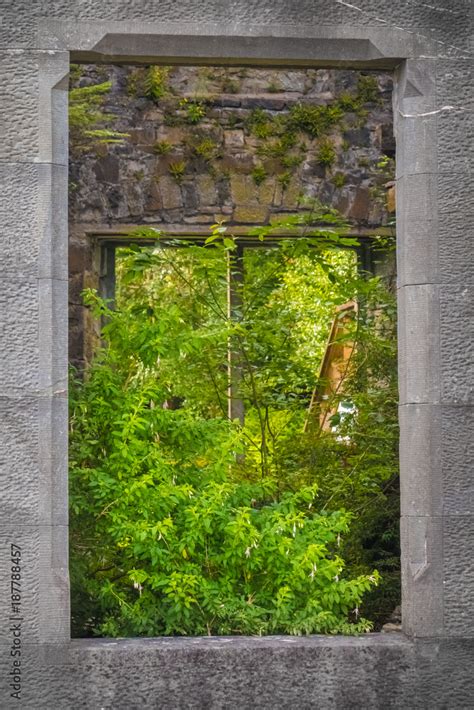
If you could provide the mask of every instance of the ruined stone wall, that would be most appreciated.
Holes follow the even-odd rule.
[[[302,195],[315,198],[339,210],[351,223],[356,233],[375,233],[389,221],[384,186],[392,176],[393,159],[381,168],[381,157],[394,155],[391,97],[392,80],[389,74],[327,69],[294,69],[290,70],[210,67],[151,68],[88,66],[72,70],[72,86],[83,87],[110,81],[111,89],[104,97],[103,111],[113,117],[106,125],[128,135],[119,143],[105,143],[72,133],[70,165],[70,359],[80,367],[90,356],[92,338],[83,335],[94,327],[81,303],[81,290],[87,286],[97,287],[100,264],[96,247],[98,235],[126,234],[136,225],[149,224],[173,233],[209,233],[209,226],[222,219],[234,233],[246,233],[253,225],[266,224],[300,208]]]
[[[0,645],[0,704],[2,708],[193,707],[284,707],[456,709],[472,707],[474,654],[474,578],[472,560],[474,540],[472,435],[474,418],[473,319],[474,287],[472,133],[472,1],[464,0],[415,1],[359,0],[356,4],[323,0],[274,0],[218,2],[214,0],[57,0],[47,3],[2,0],[0,30],[2,73],[1,211],[2,282],[0,310],[1,356],[0,449],[2,453],[1,536],[2,540],[0,616],[4,623]],[[399,322],[402,606],[404,635],[369,635],[354,639],[344,637],[205,639],[70,640],[67,541],[67,290],[66,286],[67,78],[70,57],[79,61],[242,63],[330,66],[394,70],[397,147],[397,211]],[[12,544],[21,550],[23,580],[21,590],[22,658],[13,658],[11,575]],[[21,700],[10,696],[14,660],[21,660]]]

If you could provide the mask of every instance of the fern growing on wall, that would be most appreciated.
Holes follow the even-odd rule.
[[[115,117],[111,114],[106,113],[103,109],[104,102],[111,88],[111,81],[106,81],[101,83],[89,86],[72,88],[69,92],[69,126],[72,146],[78,151],[86,149],[92,145],[99,144],[121,143],[129,134],[116,131],[109,127]]]

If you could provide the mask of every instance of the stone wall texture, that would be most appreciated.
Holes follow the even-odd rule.
[[[304,197],[315,198],[343,214],[355,233],[377,233],[394,217],[387,212],[386,187],[394,177],[395,144],[391,105],[392,78],[390,74],[328,69],[260,69],[245,67],[175,67],[153,68],[88,66],[73,68],[71,87],[89,87],[109,81],[112,88],[104,96],[102,111],[112,118],[102,124],[126,135],[118,145],[85,137],[81,131],[71,132],[69,185],[70,257],[70,358],[80,370],[90,358],[97,337],[87,311],[82,307],[81,290],[87,286],[98,287],[100,263],[96,242],[107,235],[122,238],[137,225],[149,225],[173,234],[210,234],[210,225],[223,219],[231,232],[243,234],[255,226],[269,223],[304,208]],[[325,128],[325,114],[317,115],[317,107],[338,112],[339,118]],[[314,129],[305,115],[296,112],[313,108]],[[154,76],[156,96],[150,91]]]
[[[147,96],[146,82],[149,70],[129,67],[88,67],[74,83],[80,86],[90,86],[107,80],[112,82],[111,92],[104,97],[104,111],[115,117],[110,126],[129,135],[121,145],[95,145],[81,152],[72,139],[70,170],[71,189],[70,218],[73,223],[114,227],[121,224],[148,223],[167,229],[174,226],[209,224],[219,216],[231,225],[250,225],[267,223],[271,215],[296,209],[302,194],[314,197],[337,208],[356,225],[379,226],[387,220],[380,201],[373,199],[371,191],[387,177],[377,165],[383,153],[388,152],[393,158],[395,150],[391,112],[391,75],[343,70],[275,70],[211,67],[175,67],[163,72],[163,95],[155,100]],[[337,106],[344,97],[349,106],[343,107],[340,122],[315,137],[295,121],[295,128],[277,123],[290,116],[294,106]],[[367,99],[363,95],[364,78],[375,84]],[[356,111],[348,102],[362,93],[360,109]],[[334,158],[320,154],[328,146],[335,151]],[[174,175],[173,168],[183,168],[182,175]]]
[[[293,0],[179,0],[50,0],[0,0],[1,128],[0,171],[3,203],[0,212],[2,259],[0,310],[0,422],[0,478],[0,704],[2,708],[262,707],[395,708],[469,708],[473,706],[474,628],[473,598],[474,472],[471,449],[474,396],[472,361],[472,225],[473,3],[469,0],[418,2],[411,0]],[[390,71],[394,74],[394,118],[397,147],[397,204],[402,520],[403,634],[348,638],[92,640],[85,643],[70,640],[67,536],[67,93],[69,62],[255,65]],[[22,555],[21,612],[12,608],[12,549]]]

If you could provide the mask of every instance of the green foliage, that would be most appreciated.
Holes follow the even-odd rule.
[[[143,81],[143,70],[137,68],[128,73],[126,81],[126,90],[128,96],[137,96],[139,92],[139,86]]]
[[[332,181],[335,187],[340,188],[341,188],[346,184],[347,178],[346,174],[342,173],[336,173],[332,179]]]
[[[296,140],[296,133],[288,131],[281,136],[282,137],[276,139],[271,142],[265,143],[257,148],[257,153],[260,155],[277,158],[281,158],[287,155],[289,150],[294,147]]]
[[[69,124],[71,144],[72,148],[77,151],[85,150],[96,144],[122,143],[128,134],[115,131],[103,125],[109,123],[116,118],[111,114],[107,114],[102,110],[106,96],[110,91],[112,82],[106,81],[99,84],[82,87],[71,88],[69,92]]]
[[[71,62],[69,72],[69,80],[72,85],[75,85],[79,81],[83,74],[83,70],[82,66]]]
[[[210,161],[220,156],[221,152],[221,147],[216,141],[209,137],[204,137],[197,141],[192,147],[195,154],[200,157],[207,161]]]
[[[348,92],[343,92],[337,99],[339,107],[345,112],[356,112],[360,109],[361,101],[359,96],[352,94]]]
[[[271,115],[267,113],[262,109],[257,108],[251,111],[246,120],[246,127],[252,135],[263,140],[274,134],[275,129]]]
[[[253,135],[258,138],[262,140],[266,139],[274,134],[274,129],[271,122],[269,121],[264,123],[257,123],[253,125],[252,131]]]
[[[185,161],[179,160],[181,161],[174,161],[169,164],[168,169],[171,175],[179,185],[182,181],[186,171],[186,165]]]
[[[279,157],[284,156],[288,149],[293,146],[298,132],[304,132],[312,138],[319,138],[342,126],[345,113],[350,112],[355,112],[363,124],[368,113],[363,107],[365,103],[379,101],[379,90],[376,78],[369,75],[359,75],[357,93],[344,92],[333,102],[323,105],[316,105],[308,103],[300,103],[293,106],[287,116],[275,116],[261,109],[255,109],[250,115],[246,123],[248,130],[256,137],[264,140],[272,136],[280,137],[274,144],[261,146],[260,151],[264,154]],[[277,91],[278,87],[274,85],[271,89]]]
[[[362,103],[371,103],[379,101],[379,90],[377,76],[372,75],[359,74],[357,85],[358,97]]]
[[[303,155],[291,154],[291,153],[282,157],[281,162],[283,166],[290,169],[298,167],[303,161]]]
[[[169,67],[152,66],[147,69],[144,81],[144,95],[156,103],[168,93],[167,82],[170,69]]]
[[[136,239],[155,239],[155,246],[124,249],[118,265],[117,308],[113,311],[91,291],[85,298],[96,316],[105,318],[103,345],[84,381],[73,383],[71,405],[71,567],[75,632],[108,635],[311,633],[355,633],[371,628],[362,611],[365,596],[380,580],[373,568],[380,564],[390,576],[388,587],[382,579],[384,599],[396,599],[397,576],[395,494],[389,500],[388,485],[396,492],[396,369],[393,301],[377,280],[358,275],[343,221],[336,212],[309,202],[304,213],[288,216],[283,223],[253,231],[262,248],[245,251],[241,307],[228,317],[226,298],[228,262],[232,271],[238,264],[237,242],[217,223],[204,247],[179,243],[154,230],[145,228],[135,232]],[[335,306],[357,296],[360,306],[347,336],[358,343],[341,391],[334,393],[333,429],[323,429],[317,415],[312,415],[306,428],[309,403]],[[227,417],[227,362],[229,342],[238,349],[243,376],[238,387],[246,412],[243,426]],[[277,248],[264,245],[280,229],[299,238],[280,240]]]
[[[292,176],[290,171],[286,171],[278,175],[277,179],[282,188],[282,189],[286,189],[290,183],[291,179],[291,175]]]
[[[267,179],[268,175],[266,170],[263,165],[257,165],[252,169],[251,175],[254,181],[257,186],[263,183]]]
[[[289,115],[289,125],[295,130],[300,130],[308,133],[311,137],[316,138],[321,136],[327,133],[340,122],[344,114],[343,109],[336,104],[321,105],[305,104],[296,104],[291,109]]]
[[[338,543],[348,527],[348,516],[342,513],[317,514],[312,511],[316,488],[304,488],[297,494],[285,494],[279,502],[269,502],[270,487],[212,480],[206,464],[196,476],[194,458],[210,459],[201,445],[189,457],[192,436],[215,446],[218,427],[196,427],[189,421],[171,420],[170,414],[158,407],[144,412],[143,399],[129,394],[130,415],[122,422],[113,406],[123,405],[123,399],[114,397],[101,413],[113,425],[107,428],[121,446],[112,447],[101,437],[113,459],[108,464],[101,458],[83,481],[72,480],[79,489],[71,502],[83,524],[73,532],[76,544],[96,545],[95,570],[72,566],[79,577],[74,587],[87,575],[87,596],[98,601],[94,616],[81,619],[83,624],[97,624],[96,632],[111,636],[124,635],[308,633],[347,633],[367,630],[368,624],[362,619],[352,624],[345,619],[360,604],[363,594],[378,580],[377,574],[350,579],[343,577],[344,563],[338,552]],[[175,429],[175,445],[183,444],[188,455],[181,455],[179,467],[167,455],[166,439]],[[160,446],[144,444],[155,431],[164,440]],[[109,396],[124,384],[116,377],[109,383]],[[148,382],[147,397],[163,396]],[[123,475],[135,461],[133,475]]]
[[[358,112],[358,117],[356,122],[355,125],[356,128],[361,128],[365,126],[366,124],[366,120],[369,113],[368,110],[361,108]]]
[[[295,169],[303,160],[308,150],[306,143],[300,143],[301,156],[291,152],[302,133],[312,139],[324,139],[320,146],[318,160],[323,165],[331,166],[335,162],[336,152],[329,139],[325,137],[338,130],[347,130],[344,119],[347,112],[356,114],[356,126],[364,126],[368,115],[364,105],[369,102],[380,101],[378,84],[375,77],[361,74],[358,79],[357,93],[343,92],[334,100],[324,105],[317,105],[309,103],[294,104],[288,113],[276,115],[259,108],[253,110],[245,121],[245,127],[250,134],[261,141],[256,150],[258,155],[278,159],[284,168]],[[344,140],[342,150],[347,151],[351,146]],[[279,87],[275,84],[268,87],[268,90],[278,91]]]
[[[156,142],[153,147],[153,150],[156,154],[161,155],[165,155],[169,153],[173,149],[173,145],[168,141],[166,140],[162,140]]]
[[[335,148],[333,143],[328,139],[320,141],[317,153],[317,162],[321,165],[328,166],[332,166],[335,161],[337,156]]]
[[[193,124],[198,124],[205,117],[206,113],[205,107],[203,101],[196,100],[192,100],[185,98],[179,102],[180,109],[184,109],[186,115],[186,119],[188,123]]]

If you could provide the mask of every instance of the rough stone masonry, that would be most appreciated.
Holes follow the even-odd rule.
[[[79,129],[71,131],[69,159],[69,358],[80,371],[91,358],[98,328],[83,305],[81,293],[85,286],[99,288],[104,268],[99,245],[122,240],[138,225],[152,226],[173,235],[186,233],[208,235],[212,224],[222,219],[231,233],[245,234],[251,227],[268,223],[304,208],[303,195],[336,209],[350,222],[352,232],[363,235],[394,234],[387,208],[387,185],[393,180],[395,148],[391,104],[392,80],[390,74],[330,69],[262,69],[235,67],[183,67],[141,68],[98,65],[72,67],[71,80],[72,91],[111,84],[110,88],[102,97],[102,113],[109,117],[107,125],[124,136],[115,143],[91,139]],[[333,108],[339,118],[325,130],[297,122],[297,110],[308,108]],[[148,80],[155,77],[155,97],[150,90]]]
[[[472,189],[472,11],[471,0],[398,0],[294,0],[200,0],[99,0],[0,1],[0,59],[2,63],[0,174],[1,191],[2,287],[0,291],[1,374],[0,415],[1,514],[0,519],[0,694],[2,708],[185,708],[189,707],[468,708],[473,704],[474,631],[474,474],[472,445],[474,424],[474,269]],[[385,70],[393,73],[396,147],[402,516],[403,633],[350,638],[285,638],[70,640],[67,547],[67,97],[69,62],[237,65]]]

